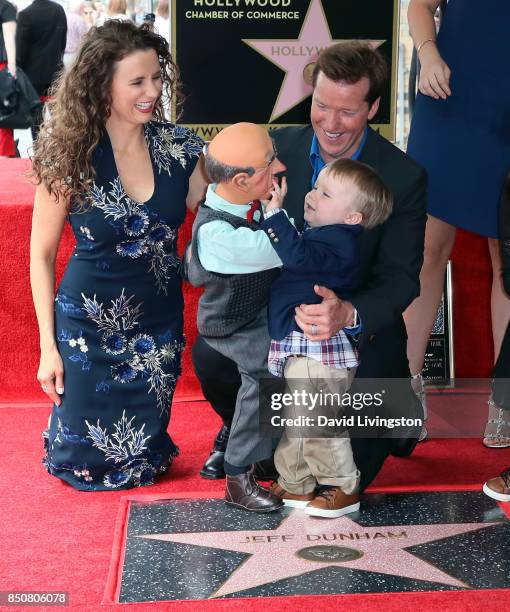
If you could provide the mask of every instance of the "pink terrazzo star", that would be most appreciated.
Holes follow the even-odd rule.
[[[274,530],[152,534],[138,537],[247,553],[252,555],[241,564],[212,596],[216,598],[330,566],[345,567],[466,588],[471,587],[403,549],[409,547],[489,527],[492,523],[443,524],[364,527],[345,516],[338,519],[315,519],[296,509]],[[302,558],[297,554],[302,548],[321,546],[337,546],[357,550],[360,558],[344,561],[311,561]]]
[[[297,40],[275,39],[252,40],[242,39],[245,43],[285,71],[285,76],[276,102],[271,115],[270,122],[279,117],[298,104],[312,93],[312,86],[303,79],[303,73],[306,67],[317,60],[318,55],[321,50],[340,41],[332,38],[326,17],[320,0],[311,0],[310,4]],[[385,40],[367,40],[375,49],[382,44]]]

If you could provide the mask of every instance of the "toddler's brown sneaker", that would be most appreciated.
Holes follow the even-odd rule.
[[[285,506],[297,508],[303,508],[307,506],[307,504],[315,498],[315,493],[313,492],[306,494],[295,494],[288,491],[279,485],[277,481],[275,481],[270,484],[269,489],[272,493],[278,496],[283,501]]]
[[[329,518],[337,518],[346,514],[359,510],[360,506],[359,497],[359,493],[355,493],[350,495],[345,494],[340,487],[323,487],[312,501],[305,506],[305,513],[314,516]]]
[[[510,467],[505,470],[497,477],[491,479],[486,482],[483,487],[484,493],[494,499],[505,502],[510,502]]]

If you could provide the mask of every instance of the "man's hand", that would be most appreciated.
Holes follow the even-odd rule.
[[[287,193],[287,187],[286,178],[282,176],[281,183],[281,187],[278,183],[278,179],[275,177],[273,180],[273,188],[270,193],[272,198],[267,200],[261,200],[264,206],[265,212],[279,208],[282,208],[285,197]]]
[[[322,304],[302,305],[295,309],[296,314],[295,319],[298,325],[308,339],[316,341],[329,339],[344,327],[353,325],[354,315],[354,307],[350,302],[342,300],[331,290],[325,287],[314,285],[315,293],[323,298]]]

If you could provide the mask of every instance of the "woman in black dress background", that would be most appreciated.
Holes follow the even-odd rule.
[[[493,372],[494,376],[491,401],[498,411],[496,427],[500,423],[506,423],[506,427],[510,427],[510,323],[504,337],[500,353]],[[501,201],[500,212],[500,231],[501,241],[502,275],[503,284],[506,292],[510,296],[510,173],[507,178]],[[491,479],[485,484],[483,489],[486,494],[500,501],[510,502],[510,465],[497,477]]]
[[[148,27],[113,20],[88,32],[74,65],[56,84],[50,105],[50,114],[35,145],[34,173],[39,183],[36,191],[31,242],[31,284],[40,333],[41,355],[38,380],[54,404],[46,439],[45,463],[49,472],[81,490],[109,490],[151,484],[157,474],[166,471],[178,450],[167,432],[172,397],[179,371],[183,345],[183,301],[176,245],[178,228],[185,219],[186,205],[196,207],[206,186],[198,161],[202,143],[190,130],[165,122],[163,111],[177,91],[177,70],[171,59],[167,42]],[[76,245],[55,298],[55,256],[66,217],[76,238]]]

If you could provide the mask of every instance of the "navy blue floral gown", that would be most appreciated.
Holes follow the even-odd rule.
[[[85,212],[71,212],[69,218],[77,243],[55,298],[55,329],[60,353],[64,362],[65,390],[60,407],[53,406],[49,429],[45,434],[46,454],[44,461],[49,472],[81,490],[113,490],[152,484],[156,475],[167,470],[178,451],[167,432],[172,398],[178,374],[183,346],[183,301],[176,248],[177,232],[185,217],[185,203],[190,177],[201,151],[202,142],[192,131],[167,123],[150,122],[144,126],[156,185],[152,197],[145,203],[135,202],[126,195],[118,175],[111,144],[107,135],[98,146],[93,159],[97,175]]]

